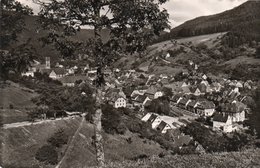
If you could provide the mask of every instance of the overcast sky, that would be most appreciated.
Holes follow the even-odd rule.
[[[169,14],[170,14],[170,18],[171,26],[174,27],[179,25],[186,21],[197,17],[202,16],[210,15],[222,12],[233,8],[247,1],[248,0],[169,0],[163,7],[167,9]],[[17,0],[23,3],[28,5],[34,9],[35,14],[39,11],[39,7],[32,2],[32,0]]]

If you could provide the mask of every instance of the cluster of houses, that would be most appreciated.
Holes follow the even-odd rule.
[[[116,108],[128,108],[137,109],[141,112],[145,112],[145,107],[151,106],[152,100],[165,96],[165,87],[174,95],[170,97],[170,105],[203,117],[211,117],[213,122],[213,129],[220,129],[226,132],[231,132],[239,128],[239,123],[244,121],[246,118],[248,96],[241,94],[241,91],[255,89],[255,84],[251,81],[239,81],[213,77],[205,74],[196,72],[191,74],[191,73],[184,71],[182,75],[186,77],[177,81],[174,76],[165,74],[157,75],[150,74],[140,71],[130,70],[126,71],[122,71],[119,69],[109,70],[111,69],[104,69],[105,85],[104,99]],[[97,68],[90,68],[89,65],[82,67],[72,66],[74,67],[64,68],[61,64],[56,64],[54,68],[51,69],[50,58],[46,56],[45,64],[41,64],[35,60],[30,70],[22,74],[22,75],[34,77],[34,72],[47,73],[53,80],[59,80],[64,86],[73,87],[78,83],[86,82],[92,84],[96,77],[97,72]],[[162,124],[157,128],[166,127],[160,131],[165,132],[165,129],[176,127],[162,120]],[[195,66],[195,71],[199,68],[191,60],[188,65]],[[78,68],[83,69],[83,73],[75,74]],[[154,114],[149,117],[156,115]]]
[[[184,125],[185,125],[190,122],[190,121],[182,119],[176,118],[178,117],[163,116],[153,113],[147,113],[147,114],[143,116],[141,120],[145,122],[150,123],[152,128],[155,129],[160,132],[164,134],[165,133],[170,130],[179,128],[180,127]]]

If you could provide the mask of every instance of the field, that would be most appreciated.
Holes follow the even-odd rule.
[[[248,150],[243,152],[241,152],[219,153],[199,155],[186,155],[182,156],[178,155],[172,156],[167,156],[163,158],[155,157],[148,160],[141,160],[137,162],[130,162],[126,161],[121,163],[111,163],[106,166],[106,168],[137,168],[135,167],[142,168],[250,168],[259,168],[260,166],[260,148],[252,150]]]
[[[1,128],[0,140],[2,143],[0,151],[1,151],[0,156],[2,159],[0,165],[6,167],[24,167],[28,168],[37,167],[51,168],[55,166],[48,165],[38,162],[35,158],[36,153],[39,148],[47,143],[47,139],[53,135],[58,130],[62,128],[70,138],[68,147],[65,145],[62,149],[58,149],[59,156],[59,160],[63,159],[59,167],[69,168],[73,167],[74,168],[86,166],[94,166],[96,162],[95,157],[95,149],[92,143],[93,142],[92,137],[94,134],[93,125],[84,120],[81,128],[76,135],[72,138],[75,132],[78,128],[81,122],[81,118],[73,118],[75,119],[63,120],[59,120],[33,125],[29,125],[21,127],[11,128],[5,129]],[[104,145],[106,161],[122,161],[136,158],[141,155],[146,155],[148,156],[157,155],[162,152],[167,152],[157,144],[151,141],[139,138],[138,134],[133,134],[129,132],[124,135],[111,135],[104,133]],[[126,140],[131,136],[131,143]],[[64,156],[64,150],[68,150]]]
[[[3,84],[2,82],[0,85],[0,107],[5,108],[9,108],[10,105],[14,105],[12,106],[17,109],[22,108],[35,106],[31,100],[33,97],[37,96],[37,93],[27,88],[23,87],[18,84],[11,82],[7,81],[7,83]]]

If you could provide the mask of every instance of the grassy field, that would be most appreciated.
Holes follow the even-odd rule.
[[[137,162],[131,162],[127,161],[119,163],[120,162],[114,163],[110,163],[105,167],[108,168],[163,168],[260,168],[260,149],[253,149],[255,150],[250,150],[242,152],[235,152],[215,154],[193,155],[186,155],[182,156],[178,155],[172,156],[167,156],[163,158],[155,157],[151,158],[147,160],[140,160]]]
[[[18,122],[28,121],[28,118],[27,111],[25,110],[7,109],[2,109],[0,110],[1,122],[3,124],[8,124]]]
[[[45,123],[14,128],[5,129],[1,128],[0,141],[2,142],[0,152],[0,158],[2,158],[0,165],[6,167],[24,167],[28,168],[37,167],[51,168],[55,166],[42,164],[35,159],[35,155],[38,149],[47,143],[47,139],[53,135],[58,130],[62,128],[68,134],[70,140],[80,124],[81,118],[76,118],[68,120],[62,120]],[[141,155],[146,155],[148,156],[157,155],[162,152],[167,152],[157,144],[151,141],[142,139],[137,135],[129,132],[124,135],[114,135],[104,134],[104,143],[105,157],[107,162],[111,162],[129,160],[133,159]],[[83,125],[73,141],[70,141],[73,143],[68,143],[70,147],[60,165],[61,168],[72,168],[93,166],[96,164],[95,155],[95,149],[92,142],[93,142],[92,137],[94,134],[94,129],[93,125],[85,121],[84,121]],[[67,147],[65,144],[64,148],[58,149],[59,157],[60,161],[63,157],[64,151]],[[130,143],[126,140],[131,137],[132,142]]]
[[[30,107],[35,106],[31,100],[33,97],[37,96],[37,93],[27,88],[22,87],[19,85],[12,82],[8,82],[5,84],[1,84],[0,87],[0,107],[7,108],[9,108],[9,105],[12,104],[14,108],[18,109],[21,108]]]
[[[68,120],[62,120],[45,123],[34,125],[14,128],[6,129],[0,128],[0,141],[2,142],[0,151],[0,158],[2,158],[0,165],[4,167],[25,167],[23,168],[39,167],[43,165],[35,159],[35,154],[39,148],[47,143],[46,140],[54,134],[58,130],[62,128],[69,135],[73,134],[77,128],[81,119],[79,118]],[[50,167],[45,165],[44,165],[44,167]]]

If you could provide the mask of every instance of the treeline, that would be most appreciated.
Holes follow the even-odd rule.
[[[228,45],[234,46],[240,43],[245,43],[249,41],[255,40],[256,41],[260,41],[260,34],[259,30],[260,30],[259,26],[260,14],[259,10],[260,4],[259,2],[252,2],[250,1],[232,10],[224,12],[219,14],[208,16],[201,17],[188,21],[181,25],[171,30],[171,32],[163,35],[153,42],[156,43],[168,40],[186,37],[202,35],[223,32],[233,32],[229,34],[229,38],[225,39],[224,43],[228,43]]]

